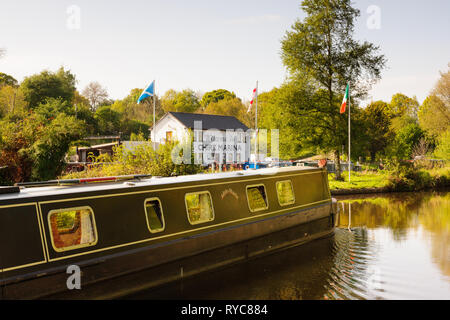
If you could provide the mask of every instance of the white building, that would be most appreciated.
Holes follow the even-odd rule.
[[[162,145],[168,141],[178,141],[183,142],[187,141],[190,133],[193,135],[192,151],[197,163],[209,164],[214,162],[219,163],[243,163],[250,160],[250,137],[252,132],[249,128],[234,117],[228,116],[175,112],[167,112],[155,125],[154,133],[151,129],[151,140]]]

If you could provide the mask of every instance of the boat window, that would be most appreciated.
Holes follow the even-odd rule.
[[[293,187],[291,180],[286,180],[284,181],[278,181],[276,184],[277,193],[279,204],[283,206],[293,204],[295,201],[295,197]]]
[[[83,207],[79,208],[73,208],[53,210],[49,212],[48,219],[52,244],[55,251],[60,252],[95,245],[97,242],[97,234],[94,216],[92,209],[89,207]]]
[[[157,198],[150,199],[145,199],[145,209],[146,215],[147,225],[151,233],[155,233],[163,231],[165,227],[165,225],[162,208],[160,200]]]
[[[195,224],[202,223],[214,220],[214,213],[213,206],[210,193],[207,191],[203,191],[205,192],[189,193],[185,195],[185,200],[187,211],[188,219],[191,224]]]
[[[264,210],[268,208],[268,202],[265,187],[262,183],[261,185],[259,185],[247,186],[247,191],[246,189],[248,203],[249,207],[252,212]]]

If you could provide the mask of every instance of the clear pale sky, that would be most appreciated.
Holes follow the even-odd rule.
[[[113,99],[123,99],[132,88],[142,88],[155,78],[157,94],[162,94],[170,88],[178,90],[189,88],[201,92],[222,88],[232,91],[245,100],[250,100],[256,80],[259,80],[260,93],[281,85],[287,75],[280,58],[281,39],[297,18],[303,18],[299,0],[146,0],[110,1],[102,0],[87,1],[45,0],[36,1],[0,0],[0,47],[7,48],[7,54],[0,62],[0,71],[11,75],[20,81],[26,76],[48,69],[53,71],[62,66],[71,70],[77,77],[80,92],[90,81],[97,81],[103,85]],[[381,46],[381,51],[388,58],[388,68],[382,73],[383,79],[369,92],[372,99],[389,101],[392,95],[398,92],[417,97],[421,103],[440,76],[438,71],[447,71],[447,65],[450,61],[450,0],[360,0],[353,3],[362,12],[355,29],[355,37],[360,40],[366,40]],[[374,20],[374,11],[366,12],[371,6],[378,6],[380,20]]]

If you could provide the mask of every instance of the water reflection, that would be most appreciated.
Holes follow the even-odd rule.
[[[339,197],[340,212],[337,229],[333,237],[316,241],[306,245],[286,250],[218,271],[216,271],[135,295],[129,298],[140,299],[450,299],[450,192],[442,193],[409,193],[390,195]]]

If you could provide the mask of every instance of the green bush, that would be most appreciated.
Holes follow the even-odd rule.
[[[175,164],[172,158],[172,153],[176,151],[175,147],[179,145],[179,142],[167,143],[158,147],[157,151],[153,150],[151,143],[142,144],[137,146],[131,150],[125,150],[122,145],[115,148],[112,156],[108,154],[103,154],[97,157],[93,157],[93,163],[89,168],[84,171],[71,173],[61,177],[67,179],[87,177],[99,177],[138,174],[149,174],[155,176],[173,176],[191,174],[195,174],[203,171],[202,166],[193,164],[193,160],[191,157],[191,164]]]
[[[415,166],[413,162],[397,161],[391,160],[387,166],[389,174],[387,188],[393,191],[417,191],[429,188],[441,188],[450,186],[450,168],[446,167],[432,170],[426,170],[422,169],[418,166]]]

